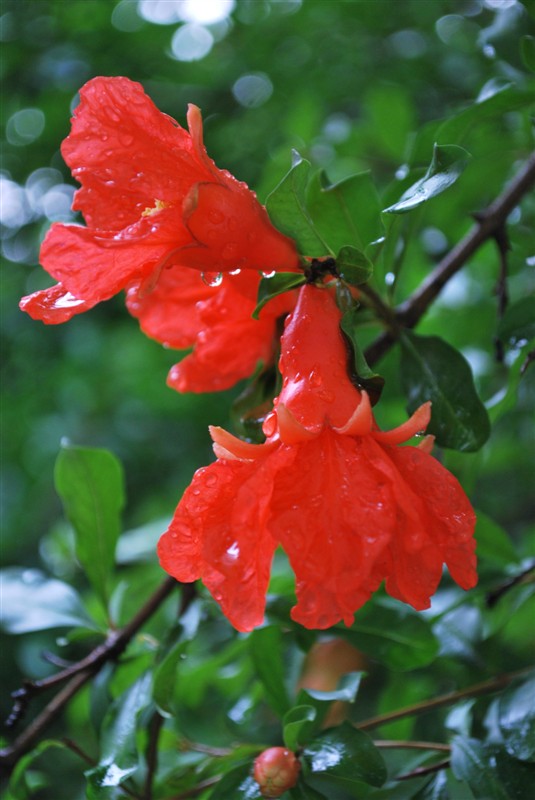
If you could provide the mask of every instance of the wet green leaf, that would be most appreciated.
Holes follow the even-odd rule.
[[[434,435],[438,445],[466,452],[477,451],[486,441],[491,430],[487,412],[476,391],[470,366],[461,353],[439,337],[418,335],[413,332],[405,331],[400,339],[402,351],[401,364],[401,380],[408,399],[408,409],[410,414],[425,401],[432,400],[432,417],[426,432]]]
[[[99,800],[106,797],[106,792],[120,785],[138,769],[140,758],[137,750],[136,741],[137,720],[140,713],[150,702],[150,693],[151,675],[146,673],[113,703],[104,721],[101,733],[101,752],[98,765],[85,773],[88,779],[87,800]]]
[[[177,678],[177,669],[180,662],[183,658],[189,644],[188,640],[179,640],[169,651],[161,662],[156,668],[154,672],[152,696],[160,712],[164,716],[170,716],[174,715],[173,700],[174,690]]]
[[[350,361],[351,373],[350,377],[353,382],[358,388],[366,390],[370,396],[371,402],[373,406],[379,399],[384,385],[384,378],[372,370],[367,363],[363,352],[359,343],[359,327],[360,321],[357,309],[352,309],[343,314],[340,325],[342,331],[347,339],[352,351],[352,358]]]
[[[328,255],[334,255],[314,225],[307,207],[306,193],[310,172],[311,164],[294,151],[294,161],[291,169],[266,200],[266,208],[273,224],[280,231],[294,240],[299,251],[303,255],[317,258]]]
[[[482,512],[478,510],[475,536],[477,543],[477,552],[478,558],[492,562],[502,567],[505,564],[515,563],[519,560],[512,542],[505,530],[498,525],[495,521]]]
[[[2,602],[0,606],[0,625],[7,633],[18,634],[58,627],[80,627],[98,630],[98,626],[88,615],[77,592],[69,585],[61,581],[49,578],[39,570],[10,567],[0,572],[0,578],[2,589]]]
[[[523,342],[527,342],[535,337],[535,301],[533,297],[524,297],[519,300],[509,305],[506,310],[498,326],[497,335],[500,340],[509,345],[520,346]]]
[[[298,784],[289,790],[289,795],[292,800],[328,800],[328,798],[323,794],[317,791],[303,781],[302,777],[300,777]]]
[[[319,726],[317,720],[317,713],[316,709],[313,705],[305,704],[296,705],[286,713],[283,720],[283,737],[285,745],[288,749],[295,751],[308,742],[312,737]]]
[[[351,176],[336,184],[329,184],[327,176],[324,172],[318,172],[311,178],[306,195],[307,208],[316,228],[333,253],[338,252],[344,248],[350,246],[362,251],[372,242],[380,238],[384,232],[380,211],[380,203],[377,191],[368,172],[361,173]]]
[[[124,504],[124,478],[121,464],[111,452],[102,449],[78,447],[63,443],[55,465],[55,481],[56,489],[62,500],[66,515],[74,528],[76,540],[76,554],[95,590],[106,605],[108,598],[108,582],[114,562],[115,549],[121,528],[120,512]]]
[[[40,757],[43,753],[56,748],[65,749],[65,745],[61,741],[53,740],[42,740],[35,748],[18,760],[11,775],[8,790],[11,794],[12,800],[31,800],[35,796],[32,787],[29,786],[27,780],[28,774],[32,767],[34,761]]]
[[[470,158],[470,154],[462,148],[455,145],[445,145],[441,146],[435,143],[432,160],[425,175],[405,191],[398,202],[384,209],[384,213],[404,213],[409,211],[443,192],[456,182],[466,167]]]
[[[477,800],[527,800],[526,788],[532,786],[535,778],[535,765],[511,758],[500,745],[486,744],[474,738],[458,736],[452,740],[451,765],[453,773],[458,780],[465,780]]]
[[[385,782],[387,774],[384,762],[380,753],[369,736],[353,727],[348,722],[340,726],[329,730],[317,737],[305,748],[303,756],[314,776],[328,777],[344,785],[356,783],[365,783],[376,787],[380,786]]]
[[[438,652],[438,643],[433,633],[429,622],[405,605],[387,601],[366,605],[356,613],[355,621],[350,628],[341,627],[337,629],[337,634],[351,642],[355,647],[394,670],[406,671],[432,663]]]
[[[257,674],[265,689],[268,702],[279,716],[284,716],[290,707],[290,703],[284,682],[284,665],[282,643],[282,634],[279,626],[271,625],[253,631],[249,638],[250,653]]]
[[[500,697],[498,703],[499,727],[504,739],[506,751],[512,756],[521,760],[534,760],[535,754],[535,674],[519,685],[510,686]]]
[[[316,709],[315,724],[316,730],[320,728],[333,702],[337,701],[342,702],[353,703],[357,695],[361,680],[364,674],[361,672],[351,672],[343,676],[340,680],[336,689],[332,691],[321,691],[309,689],[302,689],[297,698],[297,703],[301,705],[309,705]]]
[[[341,278],[346,282],[353,286],[357,286],[368,281],[373,273],[373,265],[364,253],[353,247],[347,246],[341,249],[336,258],[337,271]]]
[[[261,800],[262,796],[260,792],[259,786],[252,776],[253,760],[240,765],[227,772],[216,785],[210,796],[210,800],[229,800],[229,798],[236,798],[236,800]]]
[[[261,310],[271,299],[285,292],[302,286],[307,281],[303,273],[277,273],[269,278],[263,277],[260,281],[257,298],[257,304],[252,315],[257,320]]]
[[[526,67],[535,73],[535,36],[526,35],[521,38],[520,47],[522,59]]]

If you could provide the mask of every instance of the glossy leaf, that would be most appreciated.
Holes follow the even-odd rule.
[[[469,153],[462,148],[455,145],[445,145],[441,146],[435,143],[432,160],[425,175],[405,191],[398,202],[384,209],[384,213],[405,213],[417,207],[443,192],[456,182],[468,164],[470,157]]]
[[[367,363],[363,352],[359,343],[359,326],[360,322],[358,309],[352,309],[343,314],[340,325],[342,332],[346,337],[351,348],[353,356],[351,360],[351,379],[358,388],[366,390],[370,397],[373,406],[379,399],[384,385],[384,378],[372,370]]]
[[[502,528],[493,520],[478,509],[475,536],[477,543],[477,550],[478,558],[492,562],[502,567],[505,564],[515,563],[519,560],[512,542],[506,531]]]
[[[476,391],[470,366],[460,352],[437,336],[423,336],[406,331],[400,339],[402,351],[401,364],[401,381],[408,399],[408,407],[410,414],[425,401],[432,401],[432,417],[426,432],[434,435],[438,445],[466,452],[477,451],[486,441],[491,430],[487,412]]]
[[[526,788],[532,786],[535,773],[534,765],[510,757],[501,746],[484,743],[474,738],[462,737],[455,737],[452,742],[451,765],[453,773],[457,779],[466,781],[476,800],[527,800]]]
[[[535,72],[535,36],[526,35],[521,38],[521,55],[525,66],[533,72]]]
[[[294,161],[291,169],[266,200],[266,208],[273,224],[283,233],[293,239],[300,253],[306,256],[317,257],[335,254],[329,248],[315,227],[307,208],[306,192],[311,164],[294,152]]]
[[[28,753],[22,756],[17,762],[11,775],[8,790],[10,794],[9,800],[30,800],[35,796],[31,786],[29,786],[27,781],[29,770],[32,769],[33,762],[39,758],[44,753],[55,748],[65,749],[65,745],[61,741],[53,740],[43,740],[32,750]]]
[[[236,800],[261,800],[262,797],[259,786],[252,776],[252,761],[238,766],[226,773],[216,785],[210,796],[210,800],[229,800],[229,798],[236,798]]]
[[[103,791],[120,785],[138,769],[139,759],[136,744],[136,735],[138,714],[150,703],[150,689],[151,675],[145,674],[115,701],[104,721],[101,733],[101,752],[98,765],[87,772],[88,784],[87,800],[101,800]]]
[[[364,783],[378,787],[385,782],[387,774],[384,762],[380,753],[369,736],[362,731],[356,729],[347,722],[340,726],[329,730],[314,739],[312,743],[306,747],[303,754],[313,775],[337,779],[343,785],[358,783]]]
[[[480,666],[480,660],[477,654],[477,645],[483,638],[483,622],[481,613],[478,608],[464,605],[453,609],[439,618],[433,627],[433,631],[440,645],[439,655],[467,661]]]
[[[256,319],[258,319],[260,311],[271,299],[285,292],[302,286],[306,281],[305,276],[301,273],[276,273],[269,278],[263,277],[260,281],[257,298],[257,304],[252,315]]]
[[[427,620],[403,604],[387,601],[383,603],[376,602],[365,606],[357,612],[355,621],[350,628],[341,627],[337,629],[337,634],[342,636],[363,652],[394,670],[406,671],[429,664],[434,660],[438,652],[438,643]]]
[[[283,738],[285,746],[290,750],[295,751],[308,742],[312,737],[319,726],[317,719],[317,713],[316,709],[313,705],[305,704],[301,704],[295,706],[286,713],[283,720]]]
[[[282,643],[282,634],[279,626],[272,625],[252,631],[249,639],[250,653],[257,674],[265,690],[268,702],[279,716],[284,716],[290,707],[290,703],[284,682],[284,665]]]
[[[39,570],[10,567],[0,572],[0,578],[2,590],[2,602],[0,606],[0,625],[7,633],[18,634],[60,627],[80,627],[98,630],[97,625],[88,615],[77,592],[69,585],[56,579],[49,578]]]
[[[341,278],[347,283],[353,286],[357,286],[367,282],[373,274],[373,265],[364,253],[351,246],[346,246],[341,249],[336,258],[337,271]]]
[[[189,644],[187,640],[179,640],[170,650],[160,664],[155,668],[154,672],[152,696],[160,712],[163,716],[172,716],[174,712],[173,705],[173,698],[177,677],[177,668],[180,662],[183,658]]]
[[[314,789],[303,781],[301,776],[297,784],[297,785],[289,790],[289,797],[293,800],[328,800],[328,798],[323,794]]]
[[[315,723],[316,729],[320,728],[333,702],[340,702],[353,703],[357,695],[361,680],[364,674],[361,672],[352,672],[343,676],[339,682],[336,690],[330,691],[321,691],[310,689],[302,689],[299,693],[297,700],[298,704],[309,705],[316,709]]]
[[[318,172],[311,178],[306,195],[307,207],[316,228],[333,253],[338,252],[345,247],[350,246],[362,251],[372,242],[380,238],[384,232],[380,211],[380,201],[369,171],[354,175],[338,183],[330,185],[325,172]]]
[[[121,464],[111,452],[102,449],[78,447],[63,443],[55,465],[55,481],[56,489],[62,500],[66,515],[74,528],[76,540],[76,555],[96,591],[105,604],[108,598],[108,582],[113,565],[116,545],[121,528],[120,513],[124,503],[124,480]]]
[[[510,755],[521,760],[534,760],[535,756],[535,673],[521,684],[509,687],[501,696],[498,701],[499,726],[505,743],[505,748]]]
[[[498,326],[497,335],[500,340],[509,345],[519,346],[535,337],[535,302],[533,297],[524,297],[508,306]]]

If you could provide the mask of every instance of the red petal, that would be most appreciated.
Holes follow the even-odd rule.
[[[291,468],[276,476],[271,505],[272,517],[268,524],[273,536],[279,540],[287,553],[296,576],[296,591],[298,602],[291,615],[294,619],[309,628],[327,628],[342,620],[351,625],[354,612],[368,600],[375,585],[369,584],[374,564],[381,556],[396,528],[396,509],[392,502],[390,487],[368,458],[366,446],[367,437],[352,438],[339,435],[326,428],[318,437],[310,442],[280,449],[297,452]]]
[[[347,371],[347,350],[339,327],[341,314],[329,289],[306,284],[300,290],[296,308],[288,319],[281,343],[280,369],[284,379],[279,399],[301,425],[313,431],[325,423],[338,428],[343,428],[361,402],[360,392],[350,382]]]
[[[139,281],[160,266],[181,243],[176,214],[165,210],[158,212],[158,221],[146,217],[118,234],[109,231],[95,232],[90,229],[75,225],[56,224],[51,227],[41,247],[40,259],[44,268],[70,292],[77,297],[82,297],[92,304],[108,299],[133,281]]]
[[[21,299],[19,307],[34,319],[42,321],[47,324],[58,324],[67,321],[77,314],[81,313],[93,307],[94,303],[79,299],[66,290],[60,283],[48,289],[38,291]]]
[[[233,625],[239,630],[247,631],[262,623],[264,613],[265,595],[269,581],[271,562],[276,543],[266,530],[265,521],[268,511],[273,476],[284,464],[274,455],[264,462],[222,461],[198,471],[178,507],[168,532],[161,538],[158,549],[161,564],[168,572],[179,580],[191,581],[200,576]]]
[[[71,133],[62,145],[62,153],[74,176],[83,185],[75,197],[74,207],[82,211],[89,226],[106,230],[118,231],[139,219],[144,209],[154,207],[156,200],[181,206],[182,201],[194,183],[212,178],[210,170],[198,155],[189,134],[170,117],[160,112],[144,91],[141,85],[123,77],[112,78],[98,77],[88,82],[80,91],[81,102],[74,112]]]
[[[225,185],[220,183],[201,183],[194,188],[194,194],[187,199],[185,207],[185,221],[192,236],[198,244],[184,251],[184,264],[206,271],[226,272],[238,269],[254,269],[269,272],[273,270],[296,270],[299,265],[298,255],[293,242],[273,227],[266,212],[246,185],[228,176]]]
[[[217,294],[218,289],[204,283],[199,272],[185,267],[176,266],[162,270],[153,288],[138,285],[128,290],[126,303],[131,314],[139,320],[141,328],[145,334],[170,347],[182,349],[192,346],[195,342],[197,336],[204,326],[200,316],[198,304],[207,300]]]

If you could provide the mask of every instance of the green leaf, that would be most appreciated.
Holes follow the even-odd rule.
[[[373,406],[379,399],[384,385],[384,379],[372,370],[367,363],[358,341],[359,316],[358,309],[352,309],[343,314],[340,324],[342,332],[347,338],[352,350],[353,356],[351,363],[351,368],[352,372],[350,376],[352,381],[358,388],[366,390],[370,396],[371,402]]]
[[[312,705],[296,705],[286,713],[283,720],[283,738],[285,746],[290,750],[295,751],[308,742],[319,727],[316,721],[317,713],[316,708]]]
[[[0,571],[0,580],[2,588],[2,602],[0,606],[0,625],[7,633],[18,634],[58,627],[80,627],[99,630],[96,624],[88,615],[77,592],[69,585],[61,581],[49,578],[39,570],[11,567]]]
[[[174,715],[173,703],[174,689],[176,684],[177,674],[177,668],[189,644],[189,640],[179,640],[170,650],[162,661],[156,668],[154,672],[152,695],[160,713],[164,716],[168,717]]]
[[[405,191],[398,202],[384,209],[384,213],[404,213],[409,211],[443,192],[456,182],[466,167],[470,158],[470,154],[462,148],[455,145],[445,145],[441,146],[435,143],[432,160],[425,175]]]
[[[527,800],[526,788],[532,786],[535,775],[535,768],[533,764],[511,758],[500,745],[486,744],[474,738],[462,737],[455,737],[452,742],[451,765],[453,773],[458,780],[464,780],[469,786],[476,800]]]
[[[108,582],[114,561],[116,543],[121,529],[120,512],[124,504],[124,481],[121,463],[108,450],[78,447],[63,443],[55,465],[55,481],[56,489],[62,500],[66,515],[74,528],[76,539],[76,554],[90,581],[105,605],[108,599]]]
[[[325,172],[318,172],[311,178],[306,195],[307,207],[316,229],[334,254],[347,246],[351,246],[361,251],[370,243],[380,238],[384,234],[379,197],[369,172],[365,172],[353,175],[336,184],[329,185]]]
[[[297,784],[297,785],[289,790],[289,795],[292,800],[328,800],[328,798],[323,794],[315,790],[302,779],[301,775]]]
[[[373,265],[366,255],[362,252],[351,246],[344,246],[339,252],[336,258],[336,264],[338,273],[344,281],[353,286],[357,286],[367,282],[373,274]]]
[[[510,345],[518,347],[535,337],[535,302],[533,297],[525,297],[508,306],[498,326],[497,335],[500,340]]]
[[[311,166],[309,162],[301,158],[298,153],[294,153],[293,166],[284,178],[268,197],[266,201],[266,208],[272,222],[277,229],[294,240],[300,253],[306,256],[317,257],[334,254],[329,248],[314,225],[307,208],[306,191]]]
[[[254,443],[260,444],[265,441],[262,426],[266,416],[272,410],[274,397],[278,394],[280,377],[275,367],[272,365],[263,369],[247,383],[243,391],[232,404],[231,411],[231,419],[239,435]]]
[[[433,629],[436,638],[440,644],[439,655],[467,661],[479,666],[481,662],[475,646],[483,639],[483,622],[481,612],[478,608],[464,605],[448,612],[435,622]]]
[[[408,399],[408,409],[410,414],[425,401],[432,400],[432,417],[426,432],[435,436],[438,445],[466,452],[477,451],[486,441],[490,433],[490,424],[487,412],[476,391],[470,366],[460,352],[437,336],[422,336],[406,330],[400,338],[402,351],[401,358],[401,381]]]
[[[236,800],[261,800],[262,797],[258,783],[254,779],[251,774],[252,770],[252,762],[249,761],[230,770],[223,776],[209,796],[211,800],[229,800],[229,798],[236,798]]]
[[[383,785],[387,776],[386,768],[382,756],[369,736],[353,727],[348,722],[340,726],[329,730],[314,739],[312,743],[306,747],[303,754],[314,776],[327,777],[331,779],[335,779],[343,785],[358,783],[364,783],[377,787]]]
[[[520,47],[522,60],[526,67],[535,73],[535,36],[525,35],[521,38]]]
[[[503,736],[506,750],[512,756],[523,761],[534,760],[535,752],[535,673],[522,684],[509,687],[501,696],[498,701],[499,728]]]
[[[112,788],[120,785],[138,769],[139,763],[136,741],[137,720],[140,712],[145,709],[150,702],[150,693],[151,675],[146,673],[114,702],[105,718],[101,735],[101,753],[98,765],[85,773],[88,780],[87,800],[100,800],[106,797]]]
[[[290,703],[284,682],[284,666],[282,644],[282,634],[279,626],[272,625],[252,631],[249,640],[250,653],[257,674],[265,689],[268,702],[279,716],[283,717],[290,708]]]
[[[252,314],[253,318],[258,319],[261,310],[271,299],[285,292],[302,286],[307,281],[303,273],[276,273],[269,278],[263,277],[260,281],[257,298],[257,304]]]
[[[519,559],[516,553],[512,542],[507,533],[493,520],[478,509],[475,536],[477,543],[477,550],[478,558],[492,562],[503,568],[504,565],[512,563],[518,563]]]
[[[37,759],[44,753],[53,748],[65,749],[65,745],[61,741],[53,740],[42,740],[35,748],[18,760],[11,775],[8,790],[11,794],[13,800],[30,800],[34,795],[32,789],[28,784],[26,779],[33,763]]]
[[[393,670],[406,671],[429,664],[435,659],[439,648],[429,622],[404,604],[387,600],[369,603],[357,612],[355,621],[350,628],[336,627],[337,634],[348,640],[356,647]]]
[[[360,672],[351,672],[343,676],[339,682],[336,690],[326,692],[309,689],[304,689],[300,691],[296,702],[301,705],[309,705],[316,709],[315,724],[315,729],[318,730],[321,726],[330,708],[332,703],[336,701],[353,703],[355,699],[364,673]]]

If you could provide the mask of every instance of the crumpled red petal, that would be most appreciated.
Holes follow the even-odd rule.
[[[40,320],[48,324],[59,324],[67,321],[76,315],[92,308],[95,303],[79,299],[66,290],[60,283],[50,288],[38,291],[22,298],[19,305],[22,310],[29,314],[32,319]]]

